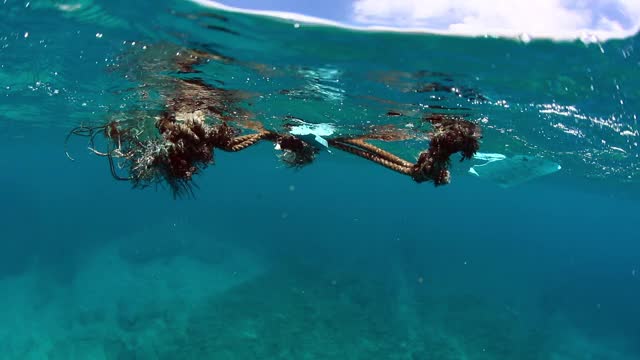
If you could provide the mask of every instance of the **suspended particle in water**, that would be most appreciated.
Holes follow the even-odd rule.
[[[289,191],[291,192],[295,191],[296,187],[295,189],[295,185],[290,185],[289,187]]]
[[[101,33],[96,33],[95,37],[96,35],[96,39],[97,37],[99,39],[103,37],[103,34]]]
[[[24,34],[24,38],[28,38],[29,36],[29,32],[25,32]]]

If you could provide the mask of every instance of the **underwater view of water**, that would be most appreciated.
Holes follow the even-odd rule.
[[[603,42],[535,40],[358,30],[220,10],[185,1],[7,0],[0,2],[0,194],[0,359],[599,359],[640,359],[640,148],[640,36]],[[143,172],[159,165],[133,150],[161,146],[158,123],[169,117],[176,124],[229,123],[243,135],[267,130],[279,135],[312,128],[317,150],[308,166],[292,166],[289,152],[266,140],[237,152],[216,149],[210,162],[189,170],[193,180],[172,182],[169,171]],[[451,157],[450,184],[435,187],[431,178],[421,183],[357,154],[341,150],[332,139],[360,136],[413,164],[432,143],[439,124],[432,119],[452,119],[476,126],[483,132],[474,158]]]

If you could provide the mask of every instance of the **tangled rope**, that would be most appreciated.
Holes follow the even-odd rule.
[[[70,138],[76,136],[88,138],[88,148],[94,154],[108,159],[111,174],[116,180],[131,181],[134,187],[146,187],[153,184],[167,183],[176,197],[193,194],[193,176],[214,162],[214,150],[218,149],[228,152],[236,152],[244,150],[263,140],[275,143],[277,148],[282,151],[281,159],[290,167],[300,167],[311,163],[318,151],[314,147],[292,135],[263,130],[253,134],[240,135],[240,130],[229,125],[225,122],[213,125],[195,117],[178,121],[174,115],[164,112],[156,122],[157,136],[143,140],[141,131],[134,128],[122,129],[119,122],[115,121],[99,126],[82,126],[72,129],[65,139],[65,153],[69,159],[73,160],[67,149]],[[96,140],[101,135],[106,141],[107,150],[96,150]],[[120,176],[118,169],[126,171],[129,176]]]
[[[123,72],[125,77],[158,88],[161,95],[160,113],[154,118],[146,111],[134,114],[132,119],[114,120],[99,126],[80,126],[72,129],[65,139],[65,154],[72,160],[67,148],[70,137],[76,136],[87,138],[89,150],[96,155],[107,158],[111,174],[116,180],[129,181],[137,188],[167,184],[175,196],[193,195],[193,177],[214,162],[214,151],[240,152],[263,141],[272,142],[280,153],[280,159],[289,167],[300,168],[313,162],[320,149],[299,137],[267,130],[239,105],[245,94],[212,86],[200,78],[176,78],[163,75],[163,70],[172,69],[182,74],[198,73],[197,66],[209,61],[232,62],[233,59],[194,49],[174,49],[169,51],[159,46],[157,52],[132,53],[131,62],[139,66],[114,66],[112,70]],[[436,186],[450,183],[450,156],[461,151],[463,160],[470,159],[479,148],[480,130],[475,124],[457,117],[431,114],[422,119],[433,127],[428,136],[430,143],[429,148],[418,155],[418,160],[414,163],[367,142],[372,140],[385,141],[405,140],[411,137],[393,127],[362,136],[350,138],[344,137],[327,139],[327,146],[352,154],[413,178],[417,182],[433,181]],[[98,149],[96,140],[100,137],[106,142],[106,149]],[[143,88],[140,92],[141,100],[148,101],[148,93]],[[254,132],[243,135],[241,128]]]
[[[328,142],[330,146],[374,162],[399,173],[411,176],[417,182],[433,181],[436,186],[450,183],[450,158],[454,153],[462,152],[462,160],[469,159],[478,151],[481,134],[479,127],[469,121],[458,118],[441,116],[437,117],[430,116],[424,119],[432,124],[434,129],[429,135],[430,145],[429,149],[420,154],[416,163],[411,163],[387,151],[368,143],[362,138],[355,138],[349,139],[343,138],[333,139]]]
[[[70,136],[88,137],[89,149],[92,153],[108,159],[111,174],[116,180],[131,181],[135,187],[146,187],[152,184],[167,183],[175,196],[192,195],[193,176],[214,162],[214,150],[218,149],[227,152],[238,152],[264,141],[274,143],[277,149],[282,151],[281,160],[291,167],[301,167],[311,163],[319,151],[316,147],[293,135],[264,130],[251,134],[240,135],[240,130],[224,122],[211,125],[198,116],[177,120],[175,115],[165,111],[155,123],[159,136],[142,139],[142,131],[135,128],[124,128],[121,123],[113,121],[105,125],[92,127],[82,126],[72,129],[65,141],[65,151],[68,157],[73,160],[66,149]],[[430,147],[421,153],[414,164],[386,150],[366,142],[367,138],[376,139],[375,134],[370,137],[340,138],[328,139],[329,146],[373,162],[398,173],[410,176],[417,182],[431,181],[437,186],[450,183],[450,157],[456,153],[462,153],[461,160],[470,159],[479,148],[480,130],[474,123],[457,118],[426,118],[433,126],[433,131],[428,134]],[[101,151],[96,149],[96,138],[100,134],[107,140],[107,150]],[[120,176],[118,169],[127,171],[128,176]]]
[[[374,162],[399,173],[407,175],[411,175],[412,169],[412,164],[384,150],[367,143],[360,139],[348,139],[341,138],[329,140],[329,145],[333,147]]]

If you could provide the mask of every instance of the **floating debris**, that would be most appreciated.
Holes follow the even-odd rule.
[[[450,183],[449,158],[456,153],[462,153],[462,160],[469,159],[477,152],[481,136],[479,126],[459,116],[431,114],[424,116],[424,122],[430,125],[431,131],[427,133],[388,126],[374,126],[369,133],[350,136],[334,136],[338,131],[334,125],[309,123],[290,115],[284,133],[268,129],[239,105],[246,96],[240,92],[216,87],[199,78],[186,78],[171,76],[166,73],[199,74],[197,66],[213,60],[223,63],[234,62],[231,58],[215,53],[192,49],[169,49],[155,45],[150,47],[155,51],[133,52],[134,56],[127,59],[126,63],[135,64],[137,68],[117,66],[111,70],[123,72],[130,79],[144,82],[145,88],[140,93],[141,102],[149,102],[149,87],[158,87],[150,91],[160,92],[160,103],[156,111],[150,105],[144,110],[121,115],[100,126],[81,126],[72,130],[66,140],[74,135],[89,138],[89,149],[96,155],[107,158],[112,176],[116,179],[131,182],[136,189],[166,183],[175,196],[193,195],[193,177],[215,162],[214,151],[239,152],[262,141],[272,142],[280,153],[279,157],[288,167],[299,168],[312,163],[320,151],[327,148],[342,150],[411,177],[417,182],[432,181],[436,186]],[[415,164],[366,141],[400,141],[409,139],[429,141],[429,148],[421,153]],[[99,136],[107,144],[105,149],[96,149],[96,140]],[[400,116],[400,113],[390,111],[387,116]]]

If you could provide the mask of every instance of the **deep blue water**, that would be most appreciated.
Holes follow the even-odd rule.
[[[595,44],[534,41],[526,44],[510,40],[359,32],[279,21],[206,9],[183,2],[160,1],[151,9],[140,3],[84,1],[75,11],[47,1],[26,4],[10,1],[1,5],[0,44],[0,192],[0,359],[640,359],[640,245],[637,234],[639,193],[638,178],[639,38]],[[536,155],[562,165],[562,170],[506,189],[466,172],[471,163],[455,164],[450,185],[417,184],[409,178],[343,152],[320,153],[314,163],[298,171],[284,166],[270,143],[262,143],[238,153],[215,152],[216,163],[195,176],[195,198],[174,199],[166,188],[136,189],[111,177],[106,159],[90,154],[83,139],[72,139],[68,145],[75,162],[65,156],[65,136],[79,124],[102,124],[122,114],[153,112],[172,89],[167,79],[194,76],[221,87],[250,93],[241,105],[268,128],[280,129],[287,114],[314,123],[330,122],[349,135],[380,124],[405,128],[438,105],[483,126],[482,152]],[[235,60],[230,64],[215,61],[202,65],[198,74],[178,75],[167,69],[166,55],[187,47],[216,51]],[[426,147],[424,140],[387,145],[410,160]],[[431,93],[410,91],[433,81],[468,91],[469,97],[450,90]],[[405,116],[387,117],[390,110],[402,112]]]

